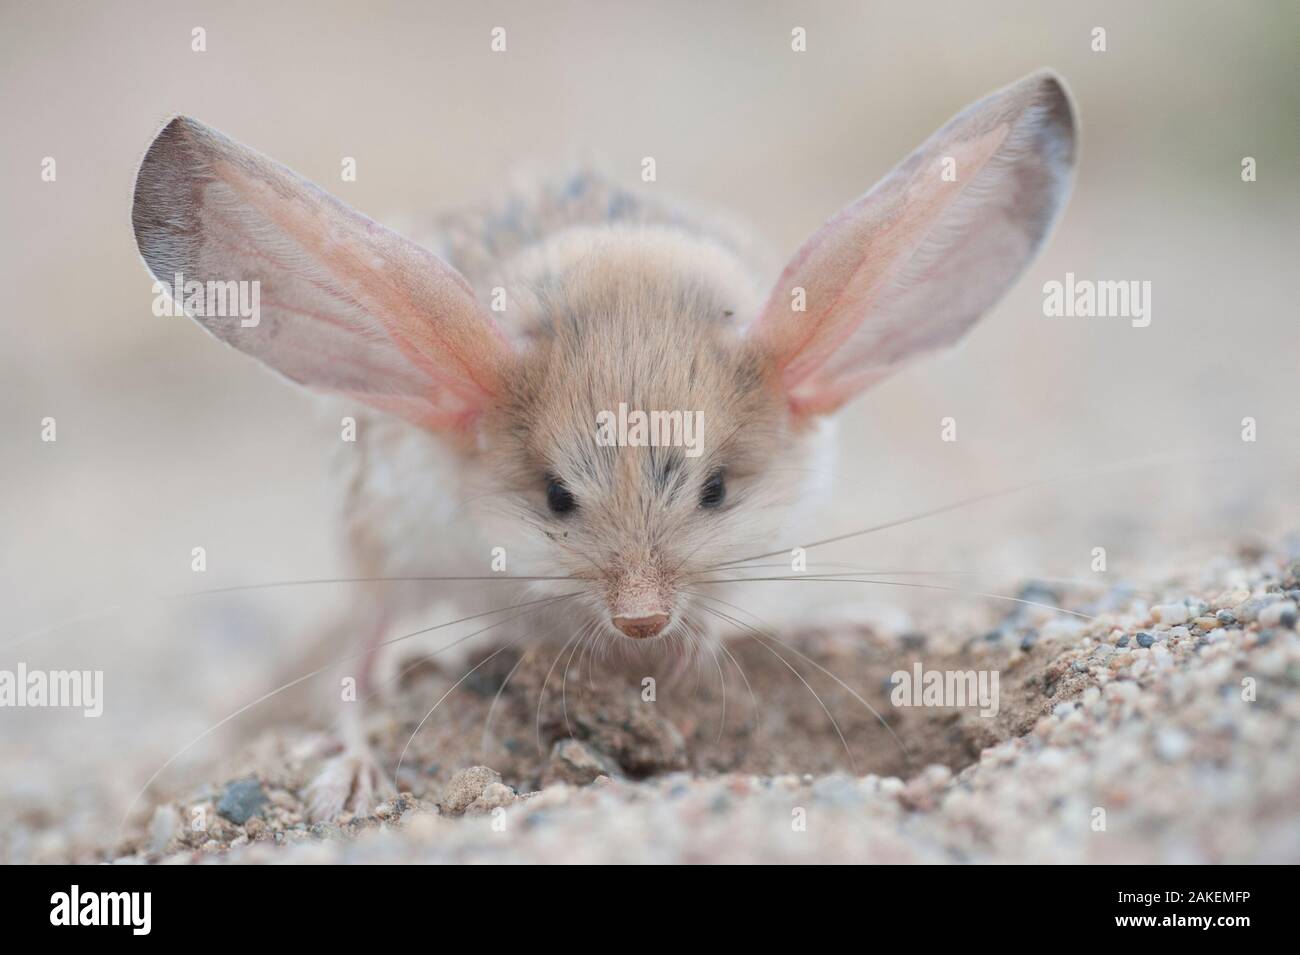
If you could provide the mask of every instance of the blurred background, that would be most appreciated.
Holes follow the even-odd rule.
[[[234,594],[169,605],[153,598],[192,589],[341,574],[326,461],[337,435],[320,429],[312,401],[182,319],[153,316],[151,283],[130,236],[129,205],[135,167],[154,132],[172,113],[188,113],[286,164],[383,222],[488,200],[516,172],[594,151],[614,174],[635,185],[643,155],[657,158],[658,189],[740,217],[779,260],[966,103],[1043,65],[1056,69],[1072,87],[1081,120],[1081,162],[1074,197],[1044,255],[957,351],[914,366],[860,400],[845,418],[840,490],[810,539],[1050,477],[1075,476],[840,546],[824,557],[877,566],[1005,572],[1004,588],[1029,575],[1088,577],[1092,547],[1106,546],[1112,578],[1143,583],[1259,541],[1278,542],[1297,529],[1299,333],[1294,291],[1300,199],[1300,5],[1168,3],[283,3],[5,3],[0,10],[2,252],[0,342],[0,667],[104,667],[109,706],[98,722],[69,713],[0,713],[0,816],[63,832],[8,837],[11,855],[54,852],[79,820],[121,810],[155,766],[215,719],[259,692],[303,637],[347,603],[347,587]],[[1070,271],[1085,279],[1150,281],[1153,320],[1044,318],[1042,284]],[[954,600],[928,597],[908,609],[920,615],[954,611]],[[207,548],[207,574],[190,572],[192,547]],[[958,441],[940,442],[942,417],[956,417]],[[508,52],[490,52],[490,30],[505,27]],[[343,156],[357,158],[357,181],[339,181]],[[41,420],[57,418],[57,443],[41,442]],[[1258,420],[1258,441],[1240,441],[1244,416]],[[793,28],[807,29],[807,53],[791,52]],[[1256,158],[1258,181],[1241,181],[1244,156]],[[41,181],[43,158],[56,159],[57,180]],[[206,31],[206,52],[191,50],[193,28]],[[1095,27],[1106,29],[1106,52],[1091,50]],[[1153,467],[1113,467],[1156,457]]]

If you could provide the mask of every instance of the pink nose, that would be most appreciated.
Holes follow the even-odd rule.
[[[636,639],[642,639],[652,637],[661,632],[668,625],[669,617],[664,614],[654,614],[649,616],[635,617],[615,617],[612,621],[615,627],[629,637]]]

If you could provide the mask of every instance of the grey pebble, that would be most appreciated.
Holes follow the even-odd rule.
[[[1260,598],[1251,598],[1234,608],[1234,615],[1236,619],[1245,623],[1250,623],[1256,620],[1261,610],[1267,605],[1267,601]]]
[[[620,767],[605,754],[577,740],[571,738],[558,741],[554,744],[549,763],[546,769],[546,780],[551,781],[560,781],[575,785],[588,785],[602,775],[617,778],[621,776]]]
[[[1155,643],[1155,640],[1151,633],[1142,632],[1137,635],[1137,640],[1140,647],[1149,648]]]
[[[1297,609],[1297,604],[1289,600],[1282,600],[1271,603],[1261,610],[1258,616],[1258,622],[1262,628],[1273,628],[1280,625],[1287,629],[1291,629],[1294,625]]]
[[[926,634],[914,632],[904,633],[900,638],[900,642],[903,649],[910,650],[919,650],[925,647],[927,640]]]
[[[249,778],[230,782],[225,788],[218,803],[217,811],[221,816],[238,825],[242,825],[254,816],[262,814],[262,810],[268,799],[257,778]]]
[[[1234,625],[1237,621],[1232,611],[1225,609],[1221,609],[1215,614],[1218,621],[1225,626]]]

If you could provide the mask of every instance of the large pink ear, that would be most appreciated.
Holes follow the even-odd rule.
[[[915,356],[953,343],[1004,294],[1037,252],[1069,194],[1075,155],[1074,123],[1069,98],[1056,76],[1041,71],[986,97],[954,117],[870,191],[826,223],[802,247],[784,271],[750,331],[773,357],[797,414],[830,412]]]
[[[177,283],[256,282],[260,313],[253,319],[227,306],[223,315],[193,314],[208,331],[299,383],[351,396],[431,429],[462,429],[493,399],[510,352],[507,341],[460,274],[434,255],[358,213],[284,167],[187,117],[176,117],[165,126],[146,152],[136,180],[132,218],[138,249],[156,279],[170,289]]]

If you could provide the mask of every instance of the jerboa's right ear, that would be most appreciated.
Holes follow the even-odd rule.
[[[245,328],[241,315],[193,315],[211,333],[300,383],[350,396],[435,431],[465,429],[495,396],[511,347],[460,274],[434,255],[358,213],[293,172],[192,119],[177,116],[160,131],[144,157],[135,185],[132,219],[137,246],[154,277],[169,289],[177,282],[259,282],[260,312],[258,324]]]
[[[976,102],[943,126],[876,186],[831,219],[801,247],[778,280],[765,307],[748,332],[769,354],[796,418],[831,412],[914,358],[955,342],[1000,299],[1040,249],[1069,194],[1075,158],[1075,128],[1070,100],[1059,78],[1046,71],[1031,75]],[[803,296],[803,310],[795,310],[796,296]]]

